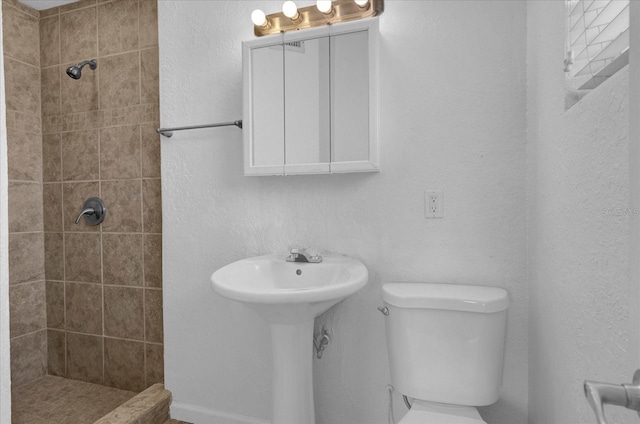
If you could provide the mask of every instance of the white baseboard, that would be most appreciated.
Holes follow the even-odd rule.
[[[188,404],[178,403],[174,401],[170,407],[171,418],[195,424],[270,424],[269,420],[235,414],[222,411],[208,409]]]

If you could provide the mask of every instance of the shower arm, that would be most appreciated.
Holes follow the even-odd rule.
[[[635,371],[632,384],[623,384],[619,385],[590,381],[584,381],[584,387],[585,395],[588,401],[595,413],[598,424],[609,424],[604,413],[604,404],[609,404],[621,406],[637,411],[640,416],[640,369]]]

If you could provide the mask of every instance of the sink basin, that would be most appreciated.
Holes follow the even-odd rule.
[[[241,260],[222,267],[211,275],[213,289],[222,296],[242,303],[252,309],[269,322],[271,331],[273,362],[272,409],[272,424],[315,424],[312,377],[313,338],[314,318],[345,298],[363,288],[368,280],[368,271],[360,261],[341,255],[325,255],[321,263],[286,262],[286,255],[273,254]]]
[[[285,255],[272,255],[249,258],[232,263],[216,271],[211,277],[214,290],[220,295],[246,304],[268,320],[282,322],[313,318],[322,313],[339,301],[354,293],[366,285],[368,278],[367,268],[360,262],[347,256],[333,255],[326,255],[321,263],[285,262]]]

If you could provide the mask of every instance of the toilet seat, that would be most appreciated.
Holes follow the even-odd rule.
[[[415,400],[410,411],[397,423],[400,424],[487,424],[481,417],[476,408],[468,406],[449,405],[441,404],[418,400]]]

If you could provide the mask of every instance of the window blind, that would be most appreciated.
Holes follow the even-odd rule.
[[[568,54],[567,63],[572,64],[567,69],[579,89],[587,89],[594,88],[627,64],[628,60],[629,36],[629,0],[567,0],[568,20],[568,29],[567,46]]]

